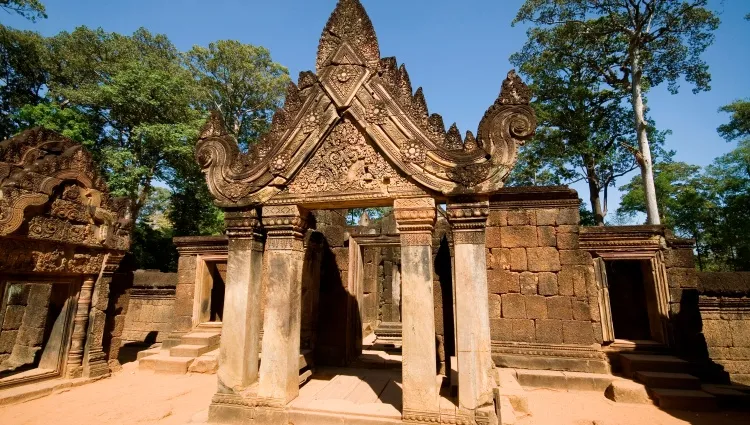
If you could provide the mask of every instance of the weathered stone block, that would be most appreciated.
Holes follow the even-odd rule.
[[[557,249],[553,247],[538,247],[536,248],[531,248],[527,249],[527,255],[529,270],[535,272],[555,272],[561,270],[561,264]]]
[[[513,226],[500,228],[502,247],[510,248],[527,247],[535,247],[537,243],[536,227],[532,226]]]
[[[592,264],[592,260],[591,256],[588,252],[580,250],[559,250],[560,261],[561,265],[587,265]]]
[[[524,226],[528,225],[535,226],[536,224],[536,213],[532,210],[517,209],[508,211],[507,217],[508,225],[511,226]]]
[[[558,295],[558,275],[554,273],[548,272],[538,273],[538,294],[546,296]]]
[[[488,273],[488,284],[489,292],[497,294],[520,293],[519,273],[512,272],[504,270],[490,270]]]
[[[526,318],[525,303],[524,296],[520,294],[502,294],[502,312],[503,318]]]
[[[540,209],[536,211],[537,225],[542,226],[553,226],[557,224],[556,220],[558,213],[558,209]]]
[[[24,327],[25,326],[37,328],[44,328],[46,324],[48,317],[48,308],[40,306],[33,306],[29,304],[26,309],[23,320]]]
[[[619,379],[612,382],[612,383],[605,391],[605,396],[610,399],[618,403],[627,403],[648,404],[652,403],[644,385],[629,380]]]
[[[559,295],[586,295],[586,287],[585,272],[583,268],[576,266],[566,266],[558,275]]]
[[[7,305],[19,305],[23,306],[27,304],[29,294],[31,286],[31,284],[26,284],[20,283],[18,284],[12,284],[8,286],[7,293],[8,298]]]
[[[734,320],[730,322],[730,330],[732,338],[733,344],[736,347],[746,347],[750,346],[750,316],[749,314],[745,320]]]
[[[178,284],[194,284],[196,280],[196,274],[197,260],[196,256],[180,256],[178,260]]]
[[[486,245],[487,248],[500,248],[503,246],[502,241],[502,234],[501,227],[489,226],[491,227],[487,227],[485,231]]]
[[[337,267],[340,271],[348,271],[349,261],[349,248],[338,247],[340,248],[333,248],[332,251],[336,261]]]
[[[512,337],[512,324],[511,319],[490,319],[490,327],[491,339],[497,341],[510,341]]]
[[[589,345],[594,343],[593,330],[591,322],[587,321],[563,321],[563,342],[567,344],[576,344]]]
[[[508,211],[506,210],[490,210],[487,223],[488,226],[494,226],[501,227],[509,225],[507,224]]]
[[[592,323],[592,326],[595,343],[600,344],[604,343],[603,342],[603,331],[601,323]]]
[[[572,299],[573,320],[583,320],[587,321],[591,320],[591,312],[589,307],[588,300],[584,299]]]
[[[535,328],[536,342],[558,344],[563,343],[562,321],[558,320],[535,320]]]
[[[537,295],[531,295],[525,296],[526,310],[526,317],[530,319],[547,319],[547,305],[545,297]]]
[[[537,295],[537,278],[536,274],[529,272],[525,272],[520,274],[519,278],[521,291],[521,294],[526,295]]]
[[[503,270],[511,270],[511,258],[510,249],[504,248],[491,248],[492,260],[492,269]]]
[[[664,257],[664,263],[667,268],[671,268],[675,267],[682,268],[695,268],[695,257],[693,251],[689,249],[670,249],[663,251]]]
[[[514,248],[509,250],[510,252],[510,269],[513,271],[518,271],[522,272],[528,270],[527,254],[525,248]]]
[[[535,338],[534,320],[518,319],[511,319],[511,326],[512,332],[511,341],[520,342],[533,342]]]
[[[15,330],[19,329],[23,321],[23,319],[26,308],[25,306],[13,305],[7,306],[2,326],[2,330]]]
[[[576,225],[558,225],[557,228],[557,232],[558,234],[565,233],[574,233],[578,234],[580,230],[580,226]]]
[[[502,303],[502,299],[500,295],[496,294],[489,294],[489,315],[490,319],[497,319],[502,318],[502,309],[501,311]]]
[[[541,226],[537,228],[538,242],[538,246],[543,247],[556,247],[557,245],[556,231],[554,227],[550,226]]]
[[[562,250],[577,250],[579,247],[579,233],[558,233],[557,236],[557,247]]]
[[[557,225],[578,225],[580,221],[580,213],[578,208],[561,208],[558,213],[556,220]]]
[[[18,344],[29,346],[31,347],[36,346],[41,346],[43,342],[44,336],[44,328],[34,328],[22,326],[18,332],[17,338]]]
[[[670,287],[691,288],[697,288],[699,283],[699,275],[697,270],[693,268],[669,268],[667,272],[669,284]]]
[[[732,340],[732,334],[730,328],[730,322],[721,320],[703,320],[703,332],[707,345],[714,347],[730,347],[733,345]]]
[[[15,347],[18,331],[3,330],[0,334],[0,353],[5,353],[10,354],[13,350],[14,345]]]
[[[568,320],[572,319],[572,309],[571,300],[569,297],[559,296],[555,296],[546,298],[547,304],[547,310],[548,318],[553,319],[557,319]]]

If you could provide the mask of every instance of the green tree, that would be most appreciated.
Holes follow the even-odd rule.
[[[702,176],[700,167],[680,162],[660,162],[655,165],[655,180],[656,196],[659,203],[662,223],[680,236],[695,239],[697,248],[699,268],[704,269],[711,239],[706,234],[713,230],[712,216],[716,213],[718,207],[709,193],[710,183]],[[636,176],[628,183],[619,189],[625,193],[618,209],[618,215],[632,218],[647,211],[645,194],[640,176]]]
[[[185,60],[188,68],[199,85],[203,95],[203,107],[207,110],[216,110],[221,112],[228,130],[236,137],[242,147],[246,147],[254,142],[268,130],[273,112],[282,105],[286,88],[290,80],[287,69],[272,60],[270,53],[266,48],[242,43],[231,40],[222,40],[210,44],[206,47],[196,46],[185,54]]]
[[[37,105],[42,99],[44,90],[47,80],[47,50],[44,43],[44,38],[35,32],[27,31],[21,31],[0,25],[0,141],[5,139],[18,132],[18,126],[13,120],[13,115],[26,105]]]
[[[717,130],[722,137],[728,141],[733,141],[743,139],[750,138],[750,100],[738,100],[730,104],[720,108],[720,112],[730,113],[731,115],[729,123],[719,126]]]
[[[519,53],[512,56],[511,60],[532,82],[531,87],[536,97],[534,104],[540,124],[535,140],[523,147],[519,163],[514,170],[514,178],[521,178],[525,184],[535,184],[538,179],[546,183],[572,183],[584,180],[588,184],[590,202],[595,224],[603,225],[607,210],[608,189],[615,186],[617,179],[638,168],[636,135],[631,120],[632,115],[623,104],[624,96],[622,92],[609,89],[576,57],[564,60],[549,51],[541,51],[539,55],[527,56]],[[664,133],[657,133],[650,124],[650,131],[655,149],[660,151],[663,144]]]
[[[63,32],[48,40],[51,57],[48,100],[74,110],[85,117],[98,132],[90,147],[107,176],[109,185],[114,194],[133,198],[131,217],[137,217],[149,198],[155,180],[168,181],[175,172],[174,164],[192,160],[194,145],[204,114],[193,106],[200,93],[191,75],[182,65],[180,54],[164,35],[153,35],[144,29],[137,30],[131,37],[82,27],[70,33]]]
[[[582,63],[604,83],[616,90],[629,94],[639,149],[639,162],[647,207],[646,211],[649,224],[658,224],[660,219],[653,173],[653,164],[648,132],[644,94],[648,89],[666,82],[670,91],[675,93],[683,79],[694,86],[693,92],[710,89],[710,76],[708,66],[700,56],[714,40],[713,32],[718,28],[719,20],[714,13],[706,8],[708,0],[525,0],[513,23],[528,22],[537,25],[528,31],[529,39],[519,54],[524,61],[546,53],[564,61],[574,61]]]
[[[15,13],[34,22],[39,18],[47,18],[46,9],[44,5],[38,0],[0,0],[0,8],[9,13]]]

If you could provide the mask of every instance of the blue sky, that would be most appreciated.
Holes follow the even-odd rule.
[[[524,26],[511,27],[511,22],[523,0],[362,0],[374,24],[379,39],[382,56],[396,56],[400,63],[406,63],[414,88],[423,87],[430,112],[441,113],[447,125],[455,121],[462,131],[475,130],[486,109],[496,98],[502,81],[510,67],[509,56],[521,48],[526,38]],[[13,27],[36,30],[47,36],[83,25],[128,34],[140,27],[166,34],[180,50],[221,39],[232,39],[269,48],[274,60],[288,67],[293,78],[301,71],[314,69],[318,38],[337,0],[279,0],[275,1],[239,0],[140,0],[118,1],[84,0],[42,0],[47,7],[48,19],[33,23],[11,15],[0,15],[0,22]],[[718,108],[736,99],[750,97],[750,80],[746,71],[750,68],[750,23],[742,18],[750,12],[750,3],[746,0],[713,0],[710,5],[720,14],[722,22],[714,43],[704,55],[713,75],[712,91],[694,95],[688,85],[684,85],[678,95],[670,95],[664,87],[658,87],[648,94],[650,112],[660,129],[670,129],[673,133],[667,138],[667,148],[677,150],[676,160],[704,166],[733,148],[734,144],[722,141],[715,129],[729,118],[718,112]],[[615,212],[618,196],[613,193],[610,200],[610,212]],[[574,186],[585,200],[588,194],[584,185],[578,184]],[[623,185],[630,177],[617,183]]]

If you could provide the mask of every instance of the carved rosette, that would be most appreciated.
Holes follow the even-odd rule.
[[[402,246],[428,246],[432,244],[432,233],[436,219],[436,210],[434,198],[412,198],[410,199],[397,199],[394,203],[394,215],[401,238],[401,242]]]
[[[404,161],[420,165],[424,163],[425,157],[425,153],[424,149],[422,145],[416,141],[410,140],[403,145],[401,151]]]
[[[485,230],[488,216],[489,216],[489,201],[482,201],[480,202],[454,203],[449,203],[447,207],[447,216],[452,228],[454,244],[485,244]]]
[[[267,235],[266,249],[277,250],[284,250],[303,251],[303,238],[307,227],[308,211],[301,207],[294,205],[282,205],[278,206],[264,206],[262,209],[262,223]]]

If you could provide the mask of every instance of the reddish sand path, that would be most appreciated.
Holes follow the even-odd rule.
[[[569,392],[549,390],[527,390],[529,406],[534,415],[518,419],[515,425],[679,425],[750,425],[750,412],[724,412],[696,413],[684,411],[678,411],[666,412],[653,405],[615,403],[609,400],[602,395],[594,392]]]
[[[125,365],[124,369],[110,378],[67,390],[56,394],[19,404],[0,407],[0,424],[6,425],[113,425],[136,424],[183,425],[189,422],[196,413],[206,410],[216,389],[216,375],[191,374],[187,375],[157,375],[150,372],[137,371],[137,363],[133,362]]]

